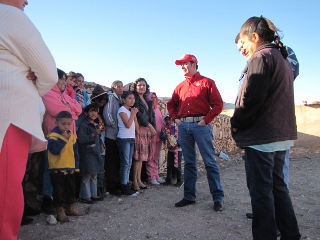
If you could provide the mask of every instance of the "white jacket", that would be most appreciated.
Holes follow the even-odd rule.
[[[58,77],[55,62],[49,50],[43,40],[39,32],[27,16],[18,8],[3,4],[0,4],[0,152],[6,131],[11,123],[32,135],[32,144],[30,152],[40,151],[46,149],[46,142],[41,127],[41,117],[39,103],[39,97],[42,96],[47,92],[57,83]],[[26,78],[27,74],[31,69],[37,77],[36,84]]]

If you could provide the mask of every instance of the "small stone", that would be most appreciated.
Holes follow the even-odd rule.
[[[56,219],[53,215],[49,215],[46,220],[46,221],[49,225],[53,225],[57,224],[57,220]]]

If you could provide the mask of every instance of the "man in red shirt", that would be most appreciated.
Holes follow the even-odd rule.
[[[215,211],[222,211],[222,203],[224,196],[223,188],[220,183],[220,173],[218,165],[215,159],[215,152],[213,146],[213,135],[210,123],[216,116],[220,114],[223,108],[223,102],[219,92],[213,80],[203,76],[197,71],[198,67],[198,62],[195,56],[190,54],[186,54],[180,59],[175,61],[175,65],[180,65],[185,79],[175,89],[173,93],[172,98],[168,101],[167,106],[170,115],[179,127],[179,145],[181,146],[185,162],[184,175],[185,184],[184,185],[184,198],[174,205],[180,207],[195,203],[196,197],[197,163],[195,144],[196,142],[203,159],[207,173],[207,177],[211,193],[213,198]]]

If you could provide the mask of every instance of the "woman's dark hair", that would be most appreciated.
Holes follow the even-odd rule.
[[[146,91],[144,95],[148,95],[150,92],[150,87],[147,82],[144,78],[138,78],[131,86],[129,90],[133,92],[136,92],[136,87],[139,82],[144,81],[146,84]]]
[[[235,43],[237,44],[240,38],[240,33],[238,33],[235,39]]]
[[[252,17],[247,20],[242,26],[240,30],[240,33],[249,37],[251,37],[254,32],[256,32],[263,40],[268,42],[270,43],[274,41],[276,45],[278,45],[281,52],[284,58],[286,59],[288,55],[286,48],[285,48],[280,40],[280,38],[279,34],[280,30],[267,18],[261,16],[259,17]]]
[[[76,73],[75,76],[76,78],[81,77],[85,78],[84,77],[81,73]]]
[[[124,91],[122,95],[121,96],[122,99],[126,99],[129,95],[133,94],[133,95],[135,94],[131,91]]]
[[[66,73],[62,70],[58,68],[57,67],[57,72],[59,80],[60,79],[64,77],[62,76],[66,76]]]
[[[57,122],[58,121],[63,118],[72,119],[72,116],[70,112],[66,111],[62,111],[58,113],[56,117]]]
[[[96,104],[92,103],[93,104],[89,104],[89,105],[85,107],[84,112],[86,112],[86,113],[90,111],[90,110],[94,110],[98,112],[99,112],[99,108]]]

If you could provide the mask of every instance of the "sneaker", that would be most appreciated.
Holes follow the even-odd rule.
[[[214,202],[214,211],[222,211],[223,207],[222,203],[220,202]]]
[[[177,207],[183,207],[188,205],[193,204],[196,202],[194,201],[188,200],[183,198],[183,199],[174,205]]]
[[[253,214],[251,213],[246,213],[246,217],[250,219],[253,219]]]
[[[154,185],[160,185],[160,183],[156,180],[155,179],[148,182],[151,184]]]
[[[161,184],[165,183],[165,180],[160,177],[156,180],[156,181]]]

